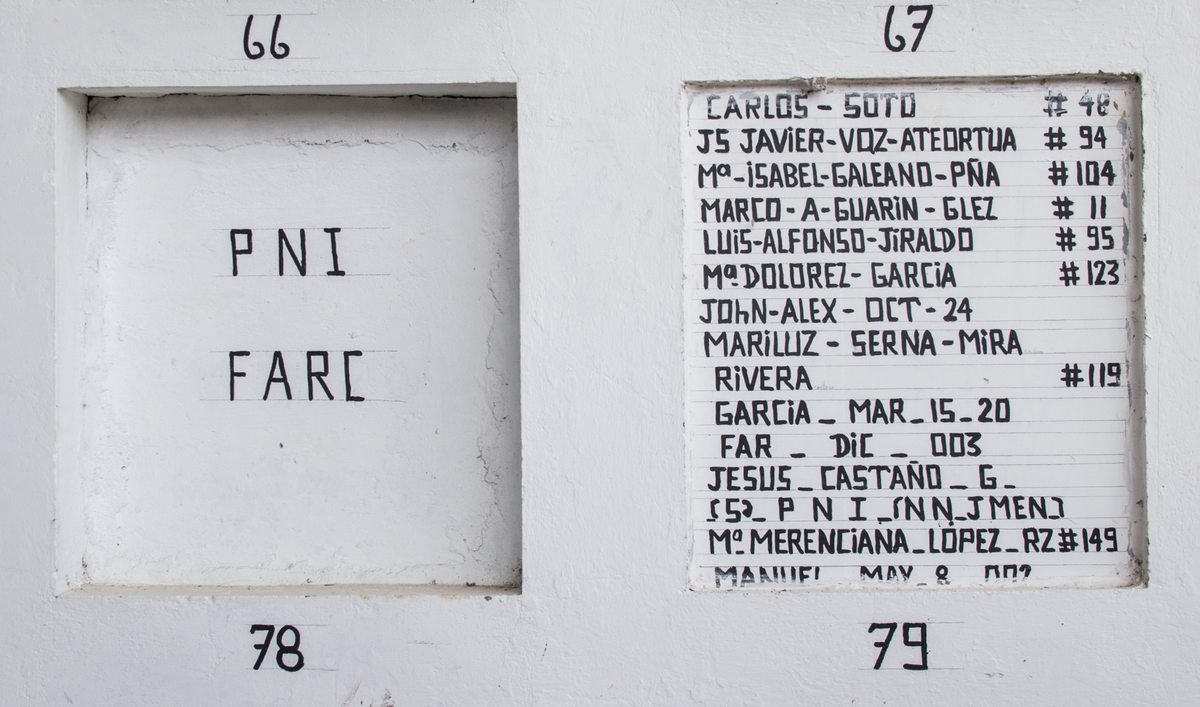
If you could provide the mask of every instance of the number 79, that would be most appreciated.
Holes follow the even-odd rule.
[[[928,656],[927,625],[923,622],[907,622],[902,625],[902,639],[905,646],[920,648],[921,660],[919,664],[906,663],[901,666],[907,670],[928,670]],[[873,667],[876,671],[880,669],[898,626],[897,621],[888,623],[872,623],[867,632],[872,633],[878,630],[887,630],[887,634],[882,641],[877,641],[873,645],[880,649]],[[918,635],[917,639],[912,637],[914,630]]]

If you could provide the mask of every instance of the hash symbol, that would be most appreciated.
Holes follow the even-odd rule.
[[[1063,106],[1067,99],[1065,95],[1060,92],[1055,94],[1048,89],[1047,95],[1044,98],[1047,104],[1043,111],[1049,116],[1053,117],[1060,116],[1068,112]]]
[[[1065,383],[1066,387],[1078,387],[1082,379],[1081,370],[1078,364],[1067,364],[1062,368],[1063,377],[1060,379]]]
[[[1051,161],[1049,169],[1049,180],[1055,185],[1065,185],[1068,177],[1068,170],[1064,161]]]
[[[1073,262],[1066,262],[1064,261],[1060,268],[1061,275],[1059,279],[1063,282],[1064,286],[1068,286],[1077,285],[1079,281],[1078,266]]]
[[[1072,206],[1074,202],[1068,198],[1059,196],[1051,202],[1055,207],[1054,216],[1060,219],[1069,219],[1073,214]]]
[[[1046,147],[1051,150],[1062,150],[1066,145],[1065,134],[1063,128],[1049,128],[1044,135],[1047,138]]]
[[[1060,227],[1057,236],[1056,243],[1062,251],[1073,251],[1076,241],[1075,235],[1070,227]]]
[[[1060,539],[1059,544],[1059,552],[1070,552],[1076,550],[1078,546],[1076,538],[1077,534],[1074,529],[1060,529],[1059,532]]]

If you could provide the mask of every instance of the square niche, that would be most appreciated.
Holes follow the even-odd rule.
[[[417,98],[187,95],[150,98],[91,98],[86,116],[86,210],[78,233],[59,233],[59,590],[266,591],[363,591],[364,586],[424,588],[429,591],[490,591],[519,588],[521,576],[517,155],[516,102],[511,98]]]

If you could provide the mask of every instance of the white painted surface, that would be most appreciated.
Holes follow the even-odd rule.
[[[867,3],[620,3],[598,7],[559,3],[349,4],[335,9],[302,1],[279,6],[125,3],[108,6],[9,2],[0,7],[0,65],[4,66],[0,242],[0,472],[3,476],[0,693],[11,704],[666,704],[1189,704],[1200,686],[1195,666],[1198,489],[1195,408],[1199,253],[1189,209],[1197,180],[1195,40],[1200,23],[1190,2],[1053,2],[939,5],[917,53],[891,54],[882,45],[884,8]],[[684,448],[683,227],[679,114],[684,82],[822,76],[861,77],[1058,74],[1095,71],[1141,73],[1144,79],[1148,584],[1128,589],[715,595],[687,591],[688,509]],[[357,91],[377,95],[474,83],[516,85],[519,133],[522,492],[522,594],[495,598],[55,596],[56,396],[73,391],[55,376],[55,320],[83,310],[81,302],[55,301],[56,235],[84,222],[72,204],[82,192],[80,112],[64,87],[121,93],[200,87],[215,90]],[[310,671],[252,670],[255,622],[297,625]],[[877,673],[871,622],[929,622],[930,672],[893,670],[914,651],[897,646]],[[250,62],[240,52],[245,13],[289,12],[280,31],[296,56]]]
[[[511,586],[520,584],[519,427],[517,331],[516,130],[513,100],[179,96],[160,98],[93,99],[88,113],[86,229],[61,241],[60,285],[83,288],[85,323],[80,345],[70,324],[59,332],[61,377],[82,377],[81,399],[60,398],[62,408],[83,408],[78,427],[64,426],[60,451],[59,578],[69,589],[110,586],[447,585]]]

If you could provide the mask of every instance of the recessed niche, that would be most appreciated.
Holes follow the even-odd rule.
[[[309,96],[167,96],[154,98],[91,98],[86,117],[86,211],[78,231],[60,231],[60,302],[79,302],[78,326],[59,333],[58,352],[67,395],[60,394],[59,515],[60,590],[288,591],[307,588],[360,591],[364,584],[447,592],[520,587],[521,569],[517,168],[516,102],[510,98],[401,98]]]

